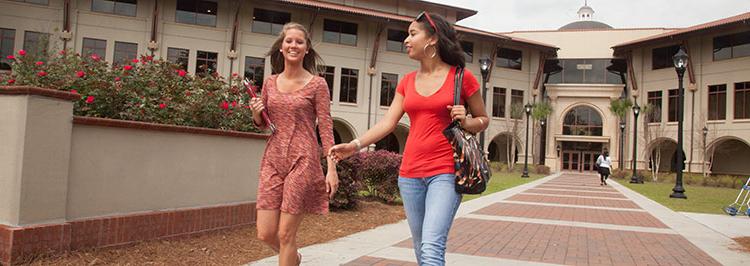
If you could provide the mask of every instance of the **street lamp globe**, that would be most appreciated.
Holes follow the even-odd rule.
[[[702,133],[704,137],[705,138],[708,133],[709,130],[708,129],[705,125],[702,130]]]
[[[479,60],[480,66],[480,71],[484,81],[486,81],[489,71],[491,62],[489,58],[483,58]]]
[[[524,106],[525,110],[525,112],[528,116],[530,114],[532,109],[532,105],[529,103],[528,103]]]
[[[636,105],[635,105],[632,107],[634,115],[638,116],[640,112],[640,108],[641,110],[640,106]]]
[[[623,121],[621,121],[619,125],[621,130],[624,130],[626,126],[625,122]]]
[[[687,67],[688,63],[688,54],[685,52],[684,47],[680,47],[679,51],[673,56],[673,62],[676,69],[684,69]]]

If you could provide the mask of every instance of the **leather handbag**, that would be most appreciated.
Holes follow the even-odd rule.
[[[491,171],[489,166],[489,162],[481,148],[478,140],[474,134],[463,129],[458,121],[453,121],[447,128],[443,130],[443,134],[448,140],[452,147],[454,152],[455,172],[455,191],[462,194],[479,194],[485,191],[491,176]],[[456,70],[454,90],[454,105],[459,105],[461,92],[463,73],[463,68],[457,66]]]

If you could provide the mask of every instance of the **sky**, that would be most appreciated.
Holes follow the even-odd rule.
[[[687,27],[743,13],[750,12],[750,0],[588,0],[588,5],[594,9],[593,20],[603,22],[615,28],[642,28],[646,27],[673,28]],[[554,30],[566,24],[577,20],[577,11],[584,4],[584,0],[429,0],[437,3],[477,10],[477,14],[458,22],[459,25],[495,32],[505,32],[525,30]]]

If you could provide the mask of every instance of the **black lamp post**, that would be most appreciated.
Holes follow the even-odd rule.
[[[633,172],[631,178],[630,183],[643,183],[642,179],[637,176],[637,138],[638,118],[640,111],[640,107],[636,101],[634,106],[632,107],[634,116],[634,128],[633,145],[632,166]]]
[[[706,171],[705,170],[706,157],[707,153],[707,139],[708,129],[705,125],[702,130],[703,142],[703,159],[702,168],[705,176]]]
[[[528,103],[524,106],[524,110],[526,114],[526,135],[525,146],[524,167],[523,172],[521,177],[523,178],[527,178],[529,177],[528,172],[528,156],[529,150],[528,152],[529,138],[529,117],[531,113],[532,107],[533,106],[529,103]]]
[[[486,94],[487,94],[486,90],[486,85],[488,81],[489,76],[488,78],[489,73],[490,65],[491,62],[489,58],[483,58],[479,60],[480,66],[480,70],[482,77],[482,99],[486,104]],[[485,138],[485,133],[483,130],[480,134],[480,148],[483,152],[484,150]]]
[[[624,132],[626,125],[624,119],[622,120],[624,121],[620,121],[619,128],[620,126],[621,141],[620,139],[619,165],[619,169],[621,169],[622,170],[624,166]]]
[[[688,64],[688,56],[683,47],[681,47],[679,51],[673,56],[674,65],[678,76],[678,97],[677,101],[678,111],[677,117],[678,121],[677,140],[678,138],[676,161],[676,183],[669,198],[679,198],[686,199],[685,190],[683,186],[683,171],[684,167],[683,150],[683,111],[684,113],[683,99],[684,95],[683,80],[684,73]]]

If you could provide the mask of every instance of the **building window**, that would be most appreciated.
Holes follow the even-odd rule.
[[[92,4],[91,9],[93,11],[128,16],[136,16],[137,4],[137,0],[92,0]]]
[[[176,17],[176,22],[189,24],[193,24],[207,26],[216,26],[216,22],[218,3],[214,0],[177,0]]]
[[[406,48],[404,44],[404,40],[406,39],[408,35],[406,31],[395,30],[389,29],[387,32],[387,37],[386,50],[389,51],[399,52],[406,53]]]
[[[382,73],[381,83],[380,106],[389,106],[393,100],[395,94],[398,81],[398,74]]]
[[[195,71],[196,75],[202,75],[215,73],[217,69],[218,54],[213,52],[197,51],[196,63],[196,67]]]
[[[739,83],[735,83],[735,89],[734,112],[734,119],[746,119],[750,118],[750,82],[741,82]]]
[[[264,78],[265,62],[265,58],[246,56],[245,59],[244,77],[248,79],[252,80],[254,85],[262,89]]]
[[[14,54],[15,30],[11,29],[0,28],[0,70],[10,70],[12,61],[6,58],[10,55]]]
[[[563,125],[563,134],[566,135],[589,136],[603,136],[602,123],[602,119],[598,112],[592,108],[587,106],[576,106],[564,116]]]
[[[679,51],[680,47],[679,45],[675,45],[671,46],[652,49],[652,68],[653,70],[665,68],[669,68],[674,67],[673,56]]]
[[[726,84],[721,84],[719,85],[712,85],[708,87],[708,120],[724,120],[726,116]]]
[[[678,118],[678,112],[679,110],[678,106],[679,94],[679,90],[677,89],[671,89],[669,90],[668,91],[668,122],[676,122]]]
[[[28,3],[44,5],[48,5],[49,0],[13,0],[19,2],[24,2]]]
[[[331,66],[325,66],[324,68],[324,72],[319,73],[320,76],[324,78],[327,84],[329,91],[329,96],[331,97],[331,101],[333,101],[333,91],[335,72],[335,67]]]
[[[654,123],[661,122],[662,98],[662,91],[648,91],[648,97],[647,101],[651,109],[647,115],[647,121],[650,123]]]
[[[473,61],[473,46],[474,46],[472,42],[465,41],[461,41],[460,43],[463,51],[465,53],[465,57],[466,63],[472,63]]]
[[[511,90],[511,108],[523,108],[524,95],[524,91],[520,90]],[[522,113],[524,112],[511,112],[511,118],[516,119],[521,119],[522,117]]]
[[[291,15],[290,13],[274,11],[265,9],[255,8],[253,14],[252,28],[251,31],[257,33],[272,34],[274,35],[280,33],[282,29],[285,24],[291,21]]]
[[[506,98],[506,89],[504,88],[495,87],[493,88],[492,109],[492,113],[493,117],[497,117],[504,118],[505,116],[505,112],[506,106],[505,102]]]
[[[25,31],[24,36],[24,42],[23,47],[25,51],[31,54],[38,55],[43,52],[47,52],[49,41],[49,34],[45,33],[29,31]]]
[[[353,103],[357,103],[357,96],[358,74],[358,70],[354,69],[342,68],[341,71],[341,75],[340,98],[339,96],[340,102]]]
[[[167,60],[172,63],[178,65],[178,69],[187,70],[188,66],[189,58],[189,49],[173,48],[169,47],[167,51]]]
[[[92,55],[96,55],[102,58],[106,56],[106,47],[107,43],[106,40],[97,39],[89,38],[83,38],[82,55],[87,56]]]
[[[521,70],[522,68],[522,51],[506,48],[499,48],[497,53],[496,64],[497,66],[507,68]]]
[[[357,42],[357,29],[358,25],[354,23],[343,22],[339,21],[324,19],[324,27],[323,40],[324,42],[356,46]]]
[[[750,56],[750,31],[733,34],[713,38],[713,56],[714,60],[721,60],[741,57]]]
[[[138,54],[138,44],[134,43],[122,42],[115,41],[114,64],[118,65],[122,65],[127,64],[133,59],[137,58]]]

